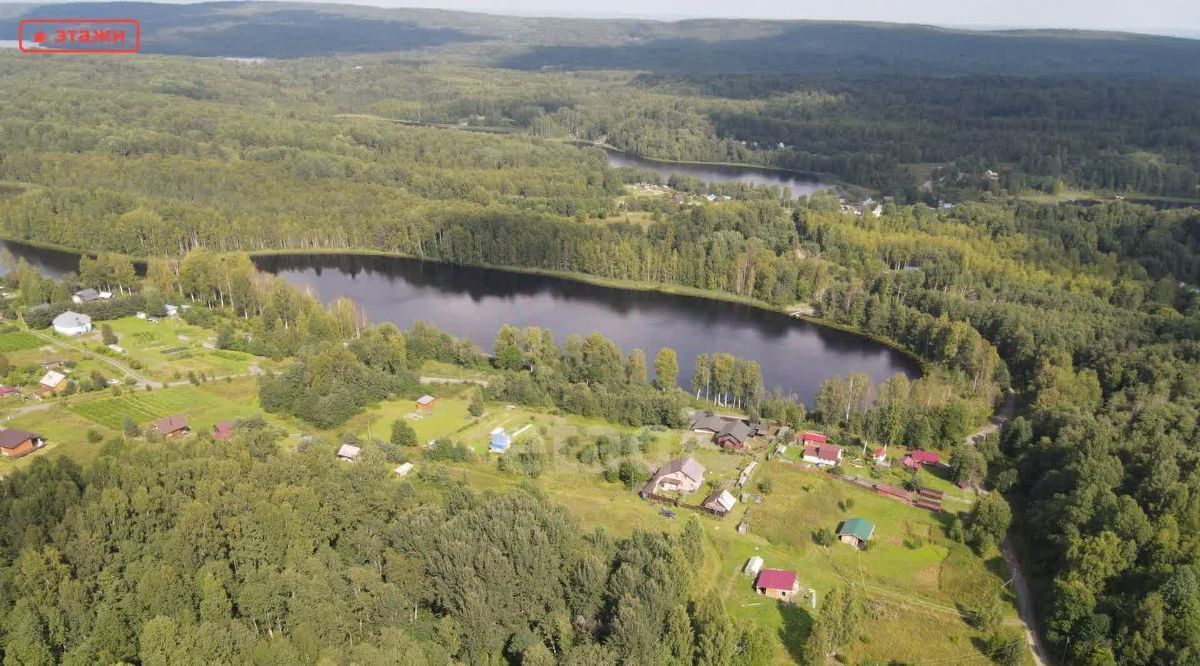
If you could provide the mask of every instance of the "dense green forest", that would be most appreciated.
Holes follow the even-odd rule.
[[[480,351],[435,331],[361,333],[352,303],[328,312],[256,272],[246,256],[211,253],[286,248],[373,249],[456,263],[513,266],[720,292],[778,307],[807,306],[821,319],[892,341],[931,361],[931,376],[919,387],[831,379],[811,410],[817,419],[875,441],[957,446],[967,424],[1011,387],[1025,405],[981,463],[959,446],[958,469],[1010,498],[1052,649],[1071,663],[1167,664],[1200,661],[1200,474],[1200,213],[1113,202],[1088,207],[1021,200],[1025,190],[1076,187],[1195,197],[1200,149],[1195,84],[1167,79],[1028,79],[1021,71],[960,78],[821,79],[776,75],[702,78],[678,73],[505,71],[406,58],[240,64],[155,58],[54,63],[4,53],[0,58],[0,225],[4,236],[153,258],[146,279],[161,294],[178,292],[227,311],[263,356],[296,358],[288,372],[264,379],[259,394],[271,408],[332,425],[374,396],[411,390],[411,358],[483,364]],[[480,499],[447,487],[444,498],[369,499],[373,493],[405,492],[297,457],[261,459],[190,452],[178,459],[115,445],[89,470],[42,466],[4,483],[5,543],[13,564],[56,587],[5,585],[9,637],[22,635],[30,664],[65,655],[79,663],[128,658],[133,644],[188,647],[217,661],[314,661],[320,651],[369,662],[400,646],[440,659],[602,663],[701,640],[710,610],[689,607],[660,569],[689,548],[649,534],[619,545],[580,530],[536,496]],[[491,396],[635,424],[673,424],[680,399],[638,380],[637,364],[601,339],[555,342],[538,334],[507,331],[492,350],[508,372]],[[635,169],[609,170],[602,152],[565,139],[599,139],[659,157],[760,162],[835,173],[895,196],[874,216],[845,214],[830,193],[790,202],[771,189],[731,189],[728,202],[627,201],[623,185],[654,178]],[[538,550],[510,565],[522,573],[485,590],[427,584],[445,571],[429,554],[492,560],[526,519],[539,526]],[[711,377],[693,377],[688,388],[798,421],[794,408],[747,382],[712,385]],[[264,523],[294,525],[295,535],[250,537],[246,506],[290,507],[339,506],[341,511]],[[19,287],[27,304],[62,301],[64,288],[28,277]],[[336,114],[369,114],[399,120],[484,126],[504,134],[409,126]],[[548,559],[588,580],[553,578],[516,590]],[[512,624],[509,593],[539,609],[529,626]],[[307,594],[344,607],[318,627]],[[592,44],[561,56],[580,66],[606,62]],[[484,531],[488,538],[466,547],[440,523]],[[664,587],[653,601],[635,600],[647,579]],[[950,211],[920,203],[944,195],[959,203]],[[697,367],[731,369],[750,365],[720,358]],[[754,645],[753,630],[741,627],[731,644]],[[618,221],[631,207],[648,216],[644,223]],[[330,589],[304,590],[313,570]],[[333,496],[350,481],[364,493]],[[247,610],[230,623],[230,601]]]
[[[796,75],[708,76],[597,72],[530,73],[470,67],[417,58],[266,62],[258,64],[148,60],[96,63],[34,62],[6,52],[15,65],[0,72],[0,86],[21,93],[22,104],[6,108],[5,151],[18,157],[28,151],[55,162],[61,153],[86,153],[94,159],[145,156],[227,163],[236,154],[239,168],[259,178],[350,179],[362,185],[399,185],[421,197],[490,200],[563,214],[613,212],[602,196],[615,192],[601,173],[569,178],[549,164],[599,165],[600,153],[568,160],[566,150],[476,137],[476,153],[418,153],[412,143],[429,135],[335,115],[359,114],[414,123],[436,123],[518,133],[555,141],[602,141],[634,154],[667,159],[752,163],[826,174],[894,196],[901,202],[977,199],[984,194],[1054,194],[1074,187],[1086,192],[1198,199],[1200,191],[1198,83],[1184,79],[1031,78],[1006,75],[950,77],[915,76],[816,78]],[[72,110],[49,135],[31,129],[73,108],[65,99],[84,95],[93,101]],[[468,167],[526,167],[526,179],[464,170]],[[430,160],[428,172],[411,168],[416,157]],[[122,91],[123,104],[110,107],[114,89]],[[26,167],[6,177],[34,179]]]
[[[331,465],[324,450],[282,456],[274,442],[277,435],[260,424],[242,423],[236,446],[199,441],[167,449],[112,440],[96,462],[84,470],[64,458],[52,463],[42,460],[2,484],[0,545],[7,561],[0,600],[6,620],[4,661],[8,664],[184,663],[293,664],[501,663],[546,664],[690,663],[695,653],[708,663],[755,665],[769,659],[771,646],[753,625],[730,625],[718,600],[688,604],[689,569],[702,556],[699,527],[694,523],[678,538],[640,532],[619,541],[600,531],[585,533],[566,511],[533,492],[478,495],[431,471],[439,491],[423,495],[388,478],[386,459],[369,456],[358,465]]]

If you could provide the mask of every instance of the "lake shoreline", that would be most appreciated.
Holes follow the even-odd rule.
[[[701,289],[688,286],[611,278],[575,272],[515,266],[486,264],[460,264],[393,251],[364,248],[272,248],[268,249],[241,251],[253,258],[260,257],[313,256],[355,256],[406,259],[445,266],[475,268],[552,278],[617,290],[655,293],[701,300],[714,301],[744,305],[847,334],[881,345],[901,354],[914,363],[923,377],[930,374],[931,363],[915,352],[892,341],[855,328],[810,315],[790,313],[786,309],[757,299],[719,291]],[[79,256],[96,256],[95,251],[87,251],[51,242],[26,240],[0,234],[0,241]],[[126,254],[137,264],[145,264],[149,257]]]
[[[658,293],[673,296],[743,305],[852,335],[887,347],[902,354],[917,365],[923,377],[929,374],[930,362],[912,350],[903,347],[892,341],[843,324],[828,321],[819,317],[797,313],[789,313],[785,307],[781,307],[756,299],[718,291],[701,289],[688,286],[611,278],[575,272],[515,266],[487,264],[458,264],[437,259],[381,250],[303,248],[299,250],[287,249],[272,249],[246,252],[251,257],[264,257],[298,255],[365,256],[414,260],[438,265],[477,268],[559,279],[618,290]]]

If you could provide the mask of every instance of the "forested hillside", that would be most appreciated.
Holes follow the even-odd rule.
[[[235,446],[209,442],[163,448],[110,443],[95,464],[83,470],[64,458],[6,479],[0,509],[5,521],[0,544],[8,563],[1,601],[7,619],[4,662],[27,664],[132,662],[151,664],[481,663],[500,656],[523,664],[611,664],[688,654],[717,634],[736,665],[761,663],[764,638],[751,626],[729,628],[719,605],[688,606],[688,570],[700,555],[696,525],[679,539],[643,532],[618,541],[601,532],[585,533],[564,509],[533,493],[478,495],[443,478],[440,492],[426,497],[388,478],[386,460],[376,458],[354,466],[332,465],[323,453],[279,455],[274,433],[260,426],[243,429]]]
[[[927,26],[874,23],[716,19],[675,21],[517,17],[434,10],[303,3],[205,2],[179,6],[128,2],[46,4],[25,9],[20,15],[43,17],[130,17],[142,20],[144,52],[183,55],[259,57],[289,57],[434,49],[475,60],[521,69],[619,69],[685,73],[740,73],[836,76],[1007,74],[1040,76],[1071,75],[1197,77],[1194,65],[1200,46],[1192,40],[1123,33],[1048,30],[970,31]]]

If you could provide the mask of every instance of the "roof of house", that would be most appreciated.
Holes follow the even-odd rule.
[[[4,386],[0,386],[0,395],[7,395],[13,393],[19,393],[19,389],[12,387]]]
[[[404,476],[408,474],[414,467],[413,463],[409,462],[405,462],[397,467],[393,472],[400,476]]]
[[[811,443],[823,444],[827,442],[827,436],[821,433],[813,431],[809,431],[802,434],[800,438],[802,442]]]
[[[161,434],[167,434],[188,428],[186,419],[180,415],[173,415],[154,422],[151,426]]]
[[[874,452],[874,458],[878,459],[881,458],[886,457],[886,452],[884,448],[877,448]]]
[[[362,451],[359,447],[349,444],[342,444],[337,452],[337,456],[343,458],[356,459]]]
[[[39,439],[42,437],[36,433],[14,428],[10,428],[0,432],[0,448],[13,448],[30,439]]]
[[[436,399],[432,396],[428,395],[424,395],[417,399],[416,403],[420,405],[432,404]]]
[[[820,445],[807,445],[804,450],[803,457],[814,457],[819,459],[833,462],[837,462],[840,458],[841,449],[834,445],[822,444]]]
[[[717,437],[719,438],[728,436],[733,438],[739,442],[745,442],[751,435],[751,427],[743,421],[739,419],[726,423],[722,429],[718,432]]]
[[[797,576],[795,572],[787,570],[771,569],[762,569],[759,573],[756,583],[756,587],[761,588],[781,590],[792,590],[796,584]]]
[[[709,430],[715,432],[722,430],[726,426],[727,420],[715,414],[710,410],[706,410],[702,412],[695,412],[690,419],[690,430]]]
[[[74,296],[78,297],[80,300],[87,301],[94,300],[100,297],[100,293],[96,289],[90,288],[86,288],[79,291],[75,292]]]
[[[68,310],[55,317],[52,322],[55,327],[71,328],[89,325],[91,324],[91,317],[85,314],[78,313]]]
[[[865,542],[872,537],[875,528],[874,524],[863,518],[854,517],[846,520],[838,531],[838,536],[847,535],[853,536]]]
[[[67,378],[64,374],[56,371],[48,371],[41,379],[39,382],[42,385],[51,388],[53,388]]]
[[[691,457],[687,457],[671,461],[659,468],[655,475],[655,480],[669,474],[680,472],[686,476],[698,482],[702,482],[705,471],[704,466]]]
[[[920,464],[940,464],[940,455],[934,452],[930,452],[922,450],[917,450],[910,453],[911,456],[914,461]]]
[[[214,439],[228,439],[233,433],[234,425],[233,421],[225,420],[214,425],[213,434]]]
[[[733,495],[726,490],[715,491],[706,497],[703,503],[706,507],[715,502],[717,506],[708,508],[719,508],[722,512],[727,512],[731,511],[737,502]]]
[[[501,430],[499,432],[493,431],[490,440],[490,448],[496,449],[507,448],[511,442],[511,437]]]

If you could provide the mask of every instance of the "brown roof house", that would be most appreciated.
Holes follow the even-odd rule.
[[[730,449],[741,449],[745,448],[752,432],[751,428],[746,422],[739,419],[727,423],[716,435],[715,440],[717,444],[723,448]]]
[[[715,491],[707,496],[704,501],[703,506],[719,516],[724,516],[732,511],[737,501],[732,494],[725,490]]]
[[[416,400],[416,410],[422,411],[431,410],[435,406],[436,398],[430,395],[424,395]]]
[[[833,466],[839,464],[843,456],[843,452],[841,448],[835,445],[829,444],[809,444],[805,446],[803,454],[803,461],[819,466]]]
[[[38,434],[14,428],[10,428],[0,432],[0,454],[7,457],[19,457],[29,454],[45,445],[44,439]]]
[[[704,466],[691,457],[671,461],[659,468],[643,489],[642,493],[643,497],[665,491],[672,491],[684,494],[698,490],[703,484],[705,470]]]
[[[189,433],[190,429],[185,418],[180,415],[173,415],[157,421],[152,424],[152,429],[162,436],[169,439],[175,439],[180,437]]]

